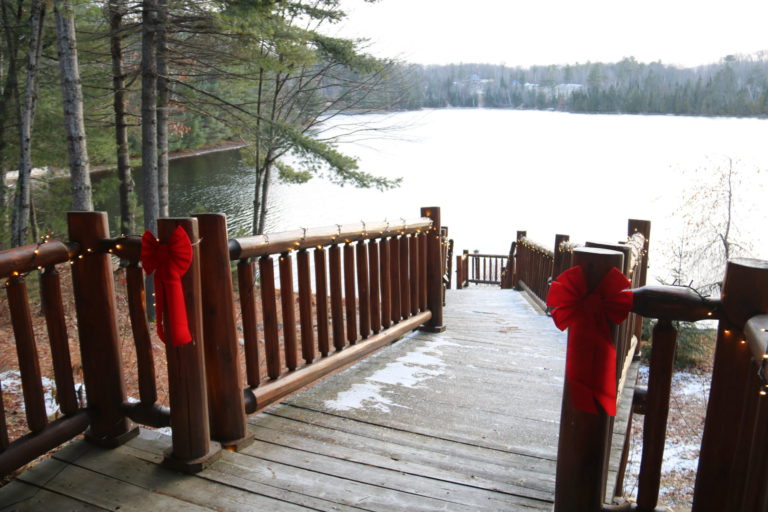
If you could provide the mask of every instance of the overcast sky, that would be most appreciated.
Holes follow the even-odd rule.
[[[717,62],[729,53],[749,54],[768,49],[768,0],[632,0],[384,0],[371,4],[358,0],[341,0],[349,19],[338,30],[338,35],[370,38],[374,44],[373,52],[378,56],[397,57],[410,62],[429,64],[472,62],[527,66],[535,64],[560,64],[593,61],[612,62],[631,55],[644,62],[660,60],[665,63],[687,66]]]

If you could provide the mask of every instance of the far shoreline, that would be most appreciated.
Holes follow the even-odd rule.
[[[184,149],[169,153],[168,157],[169,161],[201,156],[221,152],[239,150],[249,145],[247,143],[241,142],[230,141],[218,145],[192,150]],[[39,178],[45,176],[56,178],[64,178],[68,176],[68,168],[59,168],[47,167],[45,168],[33,168],[32,173],[32,178]],[[90,175],[109,173],[117,170],[117,164],[93,166],[89,171]],[[17,181],[18,171],[11,171],[6,174],[5,182],[6,186],[11,186]],[[133,168],[141,166],[132,163],[131,166]]]

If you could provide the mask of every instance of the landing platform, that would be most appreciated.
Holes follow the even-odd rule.
[[[162,451],[170,446],[170,438],[150,430],[116,450],[105,450],[77,441],[0,489],[0,510],[185,510],[335,510],[406,511],[551,510],[552,504],[566,337],[554,327],[550,319],[536,312],[520,293],[511,290],[469,289],[448,292],[445,314],[446,331],[438,334],[415,332],[347,370],[249,420],[256,441],[239,453],[225,453],[212,467],[195,476],[180,475],[159,467]]]

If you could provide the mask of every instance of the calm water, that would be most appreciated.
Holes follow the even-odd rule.
[[[336,121],[341,124],[367,122],[396,128],[340,145],[342,150],[360,158],[361,169],[375,174],[404,178],[401,188],[384,192],[336,186],[318,178],[305,185],[274,185],[268,227],[272,231],[386,218],[396,224],[401,217],[417,217],[421,206],[442,206],[444,224],[449,226],[457,248],[506,253],[516,230],[526,229],[530,237],[550,247],[556,233],[570,233],[572,240],[617,241],[624,238],[628,217],[652,220],[652,263],[660,275],[666,265],[658,249],[673,242],[681,219],[673,213],[679,210],[692,181],[708,179],[732,157],[743,176],[744,207],[736,215],[744,237],[753,239],[756,257],[768,258],[768,240],[764,237],[768,208],[762,183],[768,175],[768,121],[751,119],[718,119],[659,116],[580,115],[552,112],[457,109],[348,117]],[[221,211],[227,214],[232,233],[249,233],[251,219],[254,177],[235,151],[178,160],[171,163],[171,215],[184,215],[199,211]]]

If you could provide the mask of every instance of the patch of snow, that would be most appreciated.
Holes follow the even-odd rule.
[[[358,409],[372,409],[387,413],[391,411],[390,406],[399,406],[385,395],[387,388],[396,387],[415,388],[420,387],[424,381],[442,375],[445,371],[446,363],[441,359],[442,353],[439,348],[449,346],[461,346],[449,341],[438,338],[418,347],[378,370],[365,379],[365,383],[355,383],[347,390],[338,393],[335,399],[324,401],[324,406],[332,410],[343,411]]]
[[[4,393],[12,394],[23,398],[23,392],[20,372],[16,370],[9,370],[4,372],[0,373],[0,387]],[[55,381],[42,376],[41,380],[44,392],[44,402],[46,411],[46,415],[50,418],[56,416],[59,412],[59,405],[54,396],[55,386]],[[19,403],[21,410],[25,410],[25,404],[22,399]]]
[[[338,393],[336,399],[325,401],[325,406],[330,409],[340,411],[345,411],[364,408],[378,410],[385,413],[390,413],[390,405],[394,405],[392,401],[382,395],[382,386],[367,382],[353,384],[351,389]]]

